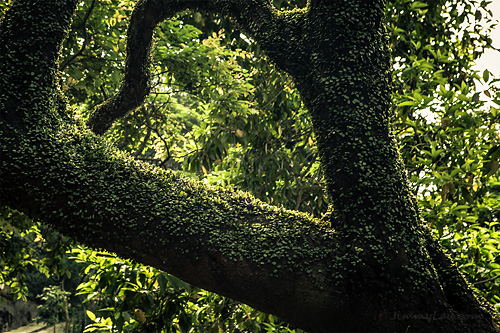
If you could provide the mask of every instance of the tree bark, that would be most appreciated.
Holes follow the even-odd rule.
[[[43,221],[81,242],[95,248],[102,248],[166,271],[192,284],[220,293],[281,317],[288,322],[311,332],[499,332],[492,316],[479,303],[463,279],[420,220],[407,184],[395,141],[389,127],[390,81],[389,55],[381,21],[385,3],[381,0],[311,0],[307,8],[283,13],[274,10],[270,1],[246,0],[153,0],[139,1],[130,25],[126,75],[120,93],[97,110],[88,124],[101,133],[116,119],[141,104],[148,92],[148,63],[152,32],[156,24],[185,8],[212,10],[231,15],[255,39],[278,66],[293,76],[313,120],[332,205],[331,212],[322,222],[304,214],[267,205],[242,192],[216,187],[210,187],[136,161],[112,147],[77,120],[68,109],[57,83],[57,63],[61,42],[67,33],[76,0],[24,0],[13,3],[0,25],[0,93],[1,195],[2,203]]]

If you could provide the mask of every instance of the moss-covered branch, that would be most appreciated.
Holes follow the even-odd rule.
[[[96,134],[102,134],[112,125],[115,120],[123,117],[129,112],[140,106],[144,101],[150,90],[150,83],[151,51],[153,40],[153,34],[157,24],[181,11],[186,9],[188,4],[195,6],[197,1],[182,1],[168,0],[164,1],[154,0],[141,0],[136,5],[131,17],[127,33],[127,53],[124,77],[118,93],[97,107],[91,115],[88,121],[88,125]]]
[[[349,301],[341,290],[347,273],[338,262],[349,247],[340,246],[333,231],[323,227],[306,215],[287,211],[266,205],[243,193],[221,188],[213,188],[133,160],[109,145],[73,119],[67,116],[65,106],[61,101],[55,78],[56,55],[68,25],[70,8],[62,12],[59,3],[48,0],[14,6],[1,27],[2,56],[0,65],[2,87],[11,87],[8,91],[2,90],[0,109],[2,113],[1,134],[2,155],[1,182],[2,203],[25,212],[34,218],[39,218],[78,240],[93,247],[102,248],[170,272],[190,282],[251,304],[263,310],[278,314],[302,327],[309,327],[323,318],[332,317],[338,320],[347,315],[341,306]],[[24,63],[25,56],[42,69],[33,76]],[[48,44],[38,37],[40,31],[45,31],[46,26],[52,26],[44,37],[58,42]],[[66,19],[60,22],[53,17],[41,18],[48,11]],[[32,86],[38,94],[32,96],[28,93],[16,94]],[[34,19],[40,25],[32,28],[28,21]],[[9,46],[16,56],[10,58]],[[48,46],[44,53],[35,51]]]
[[[315,11],[294,11],[270,17],[268,28],[257,29],[254,21],[247,22],[273,59],[279,55],[280,43],[272,44],[274,38],[290,33],[289,46],[296,45],[298,51],[289,60],[300,54],[306,59],[281,63],[295,78],[305,102],[312,114],[330,195],[335,203],[330,223],[336,226],[335,230],[306,215],[269,206],[244,193],[222,188],[207,186],[134,160],[111,146],[72,116],[57,85],[57,57],[77,1],[71,0],[20,0],[14,4],[0,24],[0,146],[1,150],[0,189],[2,203],[38,218],[80,241],[93,247],[102,248],[170,272],[191,283],[231,297],[277,315],[310,332],[405,332],[497,332],[489,314],[480,307],[466,286],[419,221],[404,178],[404,171],[388,126],[388,69],[387,54],[376,8],[384,1],[357,1],[315,2]],[[141,2],[134,15],[142,22],[166,4],[173,12],[185,7],[186,1],[151,1]],[[244,7],[228,7],[224,10],[249,9],[246,5],[270,6],[268,1],[210,1],[214,4],[239,4]],[[142,98],[147,92],[147,81],[142,81],[145,70],[138,70],[139,89],[123,87]],[[150,36],[155,24],[155,14],[144,28],[137,22],[136,38]],[[139,53],[138,64],[147,65],[149,41]],[[129,104],[118,97],[116,105]],[[253,20],[241,13],[239,20]],[[151,4],[141,12],[141,4]],[[304,71],[307,60],[310,64],[309,71]],[[466,303],[456,300],[465,295]]]
[[[46,127],[16,140],[17,149],[4,155],[4,170],[21,170],[8,176],[2,172],[2,194],[6,199],[3,203],[28,213],[32,217],[42,219],[64,233],[94,248],[104,248],[117,254],[167,271],[191,283],[235,298],[286,318],[285,310],[300,313],[303,304],[292,310],[288,304],[300,304],[306,295],[329,293],[340,287],[342,279],[341,266],[336,263],[339,249],[335,234],[305,215],[287,211],[266,205],[243,193],[221,188],[213,188],[169,172],[136,162],[120,153],[84,129],[66,125],[58,131]],[[311,299],[309,306],[312,315],[324,310]],[[268,298],[264,307],[258,301]],[[282,277],[291,280],[285,284]]]

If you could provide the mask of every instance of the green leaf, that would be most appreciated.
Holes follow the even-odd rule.
[[[486,69],[485,71],[484,69],[483,75],[483,79],[485,83],[489,81],[490,76],[490,72]]]
[[[401,103],[400,103],[396,106],[413,106],[418,104],[418,102],[414,101],[406,101]]]
[[[188,291],[192,290],[191,289],[190,285],[187,283],[171,275],[167,275],[167,278],[170,283],[174,288],[178,289],[182,289]]]
[[[410,8],[412,9],[416,9],[423,8],[428,6],[428,4],[422,2],[416,1],[415,1],[411,3]]]
[[[500,157],[500,145],[496,145],[492,147],[491,147],[486,154],[486,159],[493,160],[498,160]]]
[[[90,320],[94,322],[95,322],[96,318],[95,314],[89,310],[86,310],[86,313]]]

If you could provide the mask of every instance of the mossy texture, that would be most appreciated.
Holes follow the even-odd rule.
[[[277,12],[268,1],[246,0],[182,1],[139,1],[129,31],[129,62],[121,93],[98,111],[91,123],[96,126],[103,120],[102,131],[115,119],[141,103],[148,90],[149,55],[151,42],[137,36],[149,36],[156,23],[187,7],[230,14],[259,43],[271,60],[294,77],[313,120],[332,205],[331,214],[322,222],[307,215],[267,205],[242,192],[224,188],[207,186],[181,176],[136,161],[108,144],[72,116],[57,85],[57,60],[61,43],[67,31],[76,2],[72,0],[16,1],[0,25],[0,141],[2,157],[0,174],[2,203],[40,219],[82,242],[165,270],[199,286],[233,297],[265,311],[272,312],[309,331],[404,331],[409,327],[443,333],[451,325],[464,332],[469,332],[467,320],[455,320],[462,311],[476,314],[473,324],[477,332],[493,331],[489,317],[478,307],[459,276],[448,266],[420,221],[405,180],[404,169],[389,124],[390,62],[382,21],[384,1],[331,1],[311,0],[306,8],[285,12]],[[437,310],[449,318],[436,325],[417,315]],[[416,314],[403,320],[389,321],[396,311],[412,311]],[[131,93],[136,100],[123,102]]]

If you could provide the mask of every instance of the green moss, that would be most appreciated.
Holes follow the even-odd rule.
[[[407,185],[403,166],[394,137],[389,128],[390,63],[386,39],[381,24],[384,1],[312,1],[308,8],[279,14],[270,7],[270,3],[253,0],[238,2],[214,1],[215,7],[232,14],[260,43],[271,59],[294,77],[313,119],[329,194],[333,204],[326,224],[307,215],[267,205],[245,193],[225,188],[206,186],[173,172],[168,172],[134,160],[111,146],[72,117],[58,88],[56,71],[59,46],[68,28],[75,1],[59,1],[45,0],[35,10],[30,2],[16,2],[13,11],[17,14],[2,23],[0,31],[0,87],[12,87],[0,90],[2,168],[1,175],[2,199],[11,206],[43,220],[85,244],[106,249],[171,272],[189,280],[202,283],[211,278],[194,276],[198,266],[206,268],[210,274],[234,274],[229,269],[243,263],[262,277],[304,279],[319,290],[338,293],[355,303],[366,297],[391,304],[423,295],[436,295],[435,288],[440,277],[429,256],[430,241],[415,209],[415,204]]]
[[[122,238],[114,247],[117,252],[125,244],[139,243],[136,238],[151,239],[165,248],[177,247],[184,253],[213,249],[229,260],[244,260],[259,265],[267,265],[291,272],[308,274],[312,279],[335,284],[339,278],[368,265],[383,267],[393,249],[387,246],[387,237],[380,237],[379,229],[405,230],[417,215],[404,207],[414,206],[406,188],[402,187],[403,173],[395,145],[386,134],[388,126],[388,62],[382,34],[375,30],[359,31],[360,23],[356,19],[368,19],[362,15],[345,17],[349,22],[342,22],[341,15],[361,8],[348,8],[341,12],[334,8],[312,8],[280,13],[273,11],[257,2],[245,2],[249,8],[238,13],[239,21],[250,22],[246,27],[256,36],[272,58],[287,54],[280,66],[294,75],[313,116],[325,167],[329,193],[334,200],[333,217],[329,222],[337,228],[336,232],[321,226],[308,216],[269,206],[243,193],[221,188],[212,188],[132,160],[114,149],[77,123],[59,118],[67,112],[54,82],[45,82],[49,75],[32,77],[26,97],[28,117],[23,122],[29,129],[16,150],[16,164],[24,167],[23,173],[38,208],[36,214],[62,228],[80,241],[104,247],[109,239]],[[56,42],[60,41],[68,26],[40,23],[40,30]],[[362,250],[344,255],[338,241],[357,243]],[[54,67],[45,71],[55,73],[55,52],[53,61],[48,63],[38,59],[45,54],[34,52],[31,63],[47,63]],[[318,21],[326,32],[344,26],[342,34],[318,34]],[[328,272],[308,268],[322,262],[330,262]],[[404,249],[394,242],[392,246],[406,252],[415,244],[409,239]],[[248,16],[251,7],[263,14],[257,19]],[[126,255],[136,256],[137,247],[127,247]],[[324,45],[333,42],[339,45],[334,53]],[[315,55],[306,65],[299,62],[307,58],[306,52]],[[35,72],[22,68],[22,77]],[[42,104],[33,104],[38,95]],[[312,95],[317,88],[322,94]],[[291,52],[282,52],[285,45]],[[362,71],[363,77],[354,76]],[[358,6],[349,2],[345,6]]]

